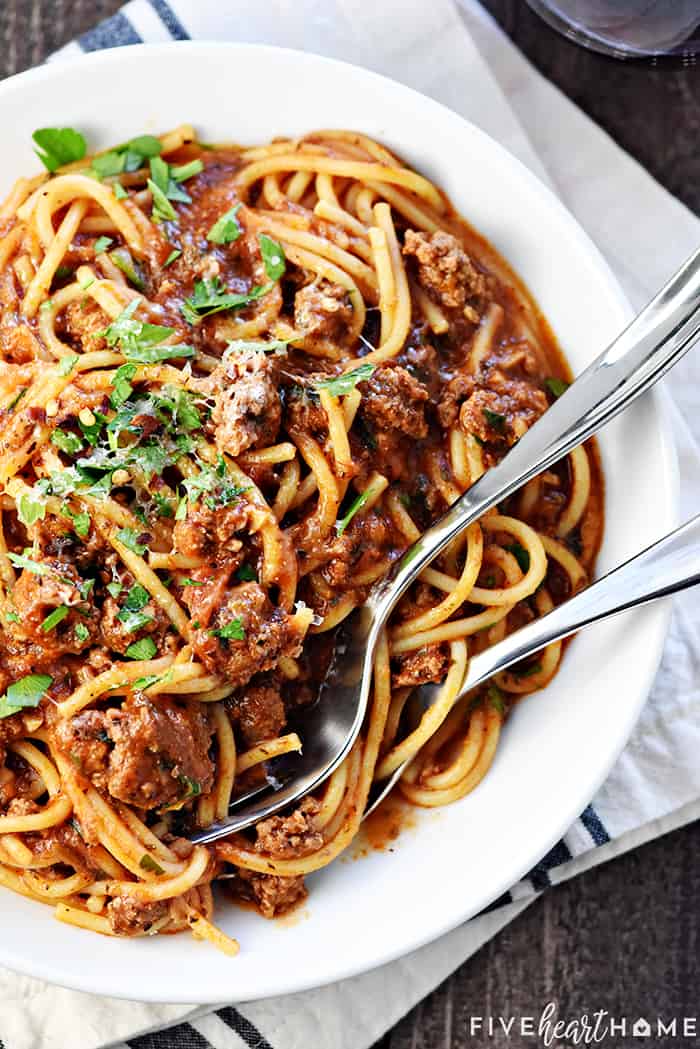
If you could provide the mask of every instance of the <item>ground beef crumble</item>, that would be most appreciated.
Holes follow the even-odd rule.
[[[443,231],[438,231],[431,234],[406,230],[403,248],[404,255],[416,258],[419,282],[442,306],[462,310],[469,320],[479,321],[479,308],[487,296],[487,279],[476,267],[455,237]]]

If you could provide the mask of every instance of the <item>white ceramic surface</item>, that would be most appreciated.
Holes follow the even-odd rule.
[[[222,902],[216,919],[242,942],[241,954],[234,961],[185,935],[129,940],[104,939],[55,922],[50,909],[0,889],[0,964],[74,988],[129,998],[203,1003],[257,998],[301,990],[364,971],[418,947],[470,917],[507,889],[540,859],[589,802],[626,741],[647,694],[661,653],[668,611],[659,605],[587,631],[572,643],[556,680],[544,693],[521,704],[509,720],[492,771],[474,793],[447,810],[418,814],[415,827],[400,837],[393,851],[344,860],[310,878],[310,902],[294,921],[272,923]],[[470,222],[490,239],[526,281],[553,326],[576,373],[620,330],[629,314],[618,285],[595,248],[554,196],[523,166],[481,131],[431,100],[364,70],[307,54],[251,45],[189,43],[107,51],[28,72],[0,84],[0,124],[3,144],[0,189],[4,194],[14,177],[38,170],[30,133],[39,126],[80,127],[93,147],[103,147],[145,131],[161,131],[184,121],[192,121],[205,141],[226,139],[249,143],[323,127],[349,127],[377,137],[442,186]],[[651,396],[606,430],[601,442],[606,478],[606,533],[598,570],[607,570],[669,529],[677,519],[675,460],[657,400]]]

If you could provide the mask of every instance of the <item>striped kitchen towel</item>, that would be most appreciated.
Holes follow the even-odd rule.
[[[700,241],[700,223],[526,62],[474,0],[463,0],[459,9],[449,0],[385,0],[379,5],[360,0],[292,0],[136,0],[52,57],[57,61],[101,48],[187,38],[256,41],[316,51],[375,69],[438,99],[485,129],[552,185],[609,259],[634,305],[640,306]],[[126,1002],[80,994],[7,972],[0,972],[0,1037],[6,1049],[97,1049],[108,1045],[138,1049],[261,1049],[367,1049],[404,1014],[533,900],[542,890],[700,816],[700,715],[694,671],[700,652],[700,606],[692,595],[676,600],[668,642],[654,688],[635,733],[598,795],[563,838],[527,877],[480,916],[413,954],[371,973],[302,995],[216,1008]],[[683,518],[700,511],[700,422],[690,397],[700,383],[700,357],[687,357],[665,382],[680,456]]]

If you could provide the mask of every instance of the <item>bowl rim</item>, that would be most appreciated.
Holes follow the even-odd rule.
[[[127,987],[128,977],[118,988],[106,988],[98,966],[85,965],[82,977],[65,976],[50,962],[37,955],[30,959],[27,951],[17,952],[13,944],[5,942],[0,950],[0,962],[18,972],[78,990],[124,998],[138,996],[147,1002],[192,1002],[210,1005],[224,1000],[238,1002],[310,990],[375,969],[435,940],[475,915],[510,887],[537,862],[569,828],[604,781],[625,745],[644,705],[661,658],[671,612],[670,603],[658,607],[653,622],[646,627],[654,633],[650,649],[648,683],[629,707],[624,731],[620,731],[612,756],[572,794],[566,817],[551,825],[527,858],[521,858],[514,877],[509,875],[493,883],[461,913],[453,912],[448,920],[434,924],[427,934],[407,936],[404,942],[386,945],[383,952],[376,951],[366,964],[347,964],[338,956],[323,978],[307,977],[292,968],[287,980],[278,980],[270,987],[237,995],[235,987],[223,993],[220,985],[210,990],[193,986],[185,997],[147,988]],[[456,134],[468,133],[479,140],[484,149],[497,152],[513,171],[558,219],[587,260],[605,280],[619,309],[622,325],[630,320],[634,313],[615,275],[597,246],[558,197],[527,165],[480,127],[438,101],[394,79],[354,64],[308,51],[259,43],[193,40],[116,47],[59,59],[14,75],[0,83],[0,105],[11,102],[13,94],[20,96],[25,85],[61,79],[62,73],[82,68],[87,72],[175,54],[181,59],[189,54],[253,53],[273,59],[277,55],[287,56],[299,62],[343,71],[349,78],[358,76],[375,83],[378,91],[397,89],[423,109],[427,106],[441,122],[452,124]],[[657,387],[649,395],[658,427],[658,440],[666,497],[659,523],[669,531],[678,523],[680,487],[678,461],[672,434],[667,400]]]

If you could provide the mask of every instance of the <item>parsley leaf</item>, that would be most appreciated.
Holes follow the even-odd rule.
[[[53,678],[48,675],[31,674],[20,679],[9,686],[5,695],[0,698],[0,718],[10,716],[24,707],[37,707],[41,699],[52,683]]]
[[[78,416],[78,425],[85,438],[91,446],[95,446],[98,442],[99,436],[107,420],[101,412],[93,411],[94,421],[91,423],[85,423]]]
[[[51,443],[68,455],[75,455],[83,449],[83,444],[80,438],[74,433],[58,428],[53,431],[51,438]]]
[[[117,532],[116,537],[121,544],[131,551],[140,556],[144,554],[147,548],[146,544],[139,541],[142,534],[131,528],[123,528]]]
[[[272,281],[276,281],[280,279],[285,271],[286,267],[284,251],[281,245],[264,233],[259,233],[258,240],[264,266],[267,277]]]
[[[505,712],[505,699],[504,694],[498,686],[494,685],[490,685],[487,689],[487,697],[491,705],[497,712],[503,716]]]
[[[138,611],[131,611],[127,609],[123,609],[118,615],[118,619],[123,625],[125,630],[130,633],[134,633],[153,621],[153,617]]]
[[[156,645],[152,638],[146,637],[130,644],[126,650],[125,654],[128,658],[136,660],[148,660],[153,658],[157,651]]]
[[[203,162],[198,158],[182,165],[176,166],[170,168],[170,175],[175,181],[180,182],[184,181],[202,172],[204,168]]]
[[[241,618],[234,618],[220,628],[208,631],[210,635],[218,638],[227,640],[229,639],[244,640],[246,635]]]
[[[240,202],[222,215],[214,224],[207,233],[207,240],[216,244],[228,244],[238,239],[242,232],[242,229],[237,220],[237,213],[241,206]]]
[[[41,623],[41,630],[45,633],[47,633],[54,629],[69,613],[69,607],[62,605],[54,609]]]
[[[199,473],[187,478],[183,479],[182,484],[187,494],[187,498],[190,503],[194,503],[202,495],[205,506],[212,510],[233,503],[248,489],[233,482],[229,477],[224,459],[220,457],[216,467],[202,465]],[[184,519],[186,512],[185,508],[180,518],[176,512],[176,520]],[[182,512],[178,505],[178,513]]]
[[[555,399],[559,398],[569,387],[569,383],[557,377],[549,377],[544,380],[544,384],[548,390]]]
[[[124,609],[131,611],[140,611],[151,600],[151,596],[148,590],[139,584],[135,584],[129,591],[124,604]]]
[[[192,357],[195,353],[192,347],[183,345],[171,346],[160,346],[163,342],[176,333],[174,328],[152,324],[136,319],[133,315],[141,300],[135,298],[118,317],[101,333],[111,347],[118,345],[128,360],[140,363],[154,363],[161,360],[179,357]]]
[[[142,272],[140,266],[136,263],[128,249],[124,247],[118,247],[109,253],[109,257],[114,263],[125,275],[132,285],[140,291],[145,290],[145,280]]]
[[[139,866],[143,869],[158,874],[165,874],[164,870],[149,854],[145,853],[139,862]]]
[[[7,557],[15,567],[24,569],[40,576],[55,574],[54,570],[49,566],[33,560],[25,555],[19,555],[8,551]]]
[[[493,428],[497,433],[502,434],[505,432],[506,416],[501,413],[493,411],[487,408],[483,408],[482,411],[487,424]]]
[[[351,504],[346,514],[341,518],[337,520],[335,526],[337,535],[341,536],[344,532],[354,517],[365,505],[369,498],[369,492],[363,492],[356,497]]]
[[[201,793],[201,784],[197,781],[185,775],[180,775],[179,780],[185,788],[186,791],[185,796],[185,800],[199,796]]]
[[[202,318],[224,310],[244,308],[271,290],[272,284],[254,286],[248,293],[237,293],[229,292],[219,277],[214,277],[195,281],[193,295],[185,299],[181,309],[182,316],[192,325],[197,325]]]
[[[88,639],[90,635],[88,629],[85,625],[81,623],[77,623],[74,628],[74,633],[77,640],[82,643]]]
[[[542,670],[542,666],[540,662],[536,662],[524,667],[517,665],[513,668],[512,672],[519,678],[529,677],[538,673]]]
[[[70,374],[79,360],[78,355],[72,354],[66,354],[60,358],[57,367],[59,375],[66,376]]]
[[[168,256],[163,264],[162,268],[168,267],[179,258],[182,254],[182,249],[173,249]]]
[[[131,383],[136,371],[136,365],[127,363],[119,367],[115,373],[113,381],[113,392],[110,398],[110,404],[115,410],[122,406],[128,399],[133,390]]]
[[[518,542],[514,542],[513,544],[506,545],[505,549],[513,554],[523,574],[528,572],[530,565],[530,556],[529,551]]]
[[[366,381],[371,377],[375,370],[375,365],[368,363],[359,366],[351,371],[332,378],[318,380],[313,384],[317,390],[325,390],[333,396],[345,395],[352,391],[358,383]]]
[[[17,509],[19,520],[27,527],[31,527],[36,521],[45,519],[46,509],[44,503],[34,500],[25,492],[20,497],[17,502]]]
[[[38,148],[36,151],[37,155],[47,169],[51,172],[62,166],[81,159],[85,156],[87,148],[84,136],[73,128],[44,128],[34,131],[32,138]]]
[[[151,216],[154,222],[172,221],[177,220],[177,214],[165,193],[158,184],[151,177],[147,181],[147,186],[151,190],[153,201],[152,213]]]
[[[72,516],[73,525],[76,532],[82,539],[88,536],[91,520],[89,514],[85,511]]]

